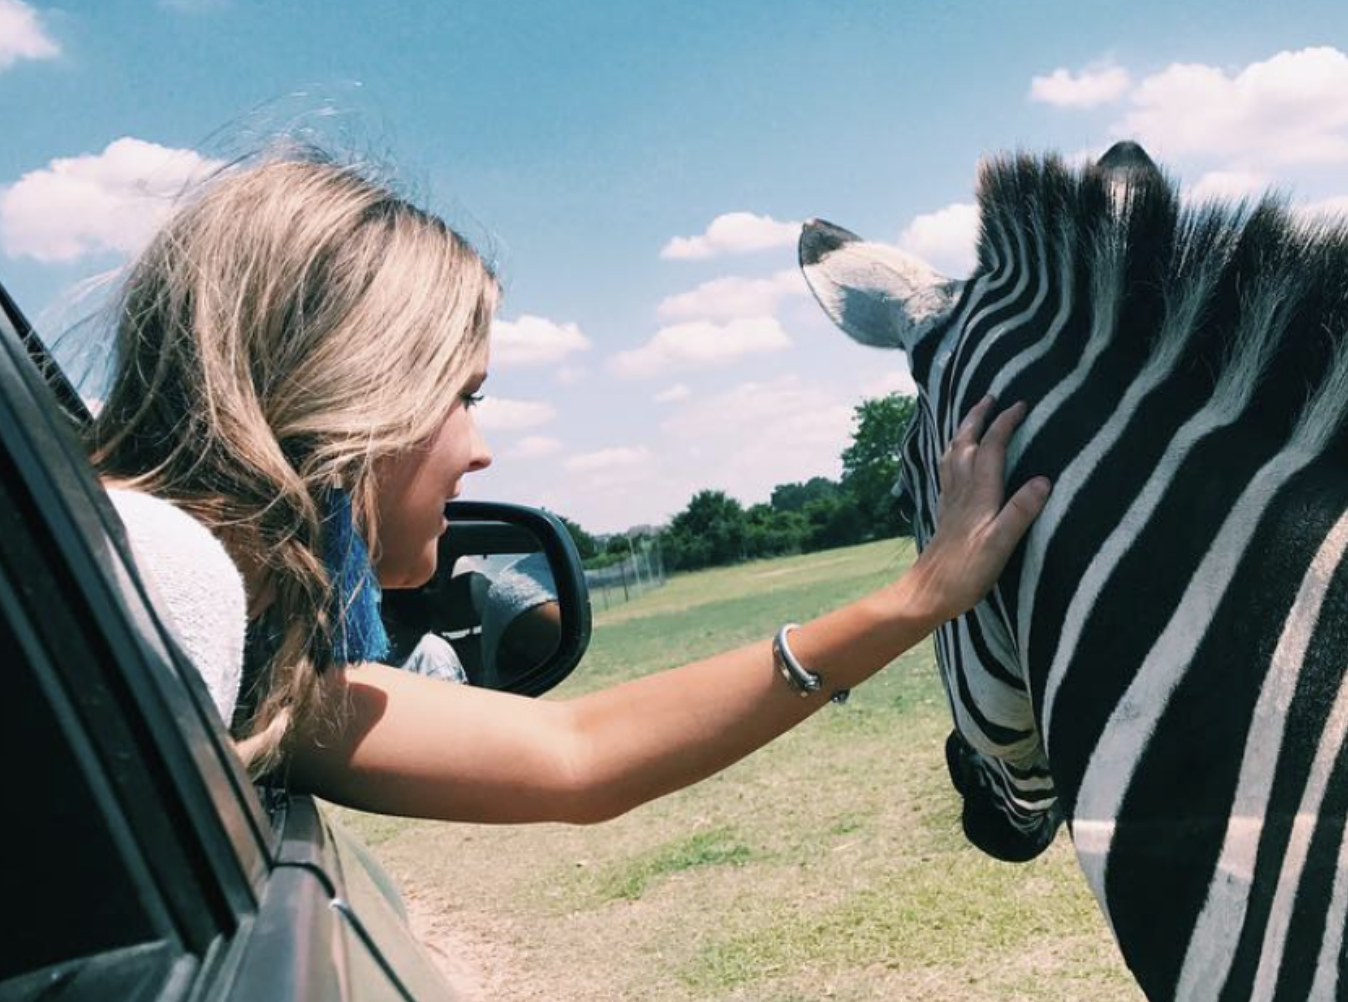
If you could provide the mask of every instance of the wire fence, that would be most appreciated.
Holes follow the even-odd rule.
[[[628,537],[629,555],[619,562],[597,569],[586,569],[585,576],[590,595],[592,608],[601,611],[623,603],[664,585],[666,577],[662,553],[658,537]]]

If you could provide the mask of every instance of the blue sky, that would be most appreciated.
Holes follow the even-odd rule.
[[[916,252],[954,276],[969,262],[974,172],[981,154],[1016,148],[1086,156],[1124,135],[1140,139],[1195,195],[1240,194],[1278,183],[1305,204],[1344,208],[1348,182],[1348,18],[1336,4],[1089,2],[403,2],[156,0],[0,1],[0,277],[50,337],[58,332],[72,288],[127,261],[192,171],[283,131],[308,133],[340,151],[380,155],[411,190],[494,257],[507,288],[483,418],[497,462],[469,484],[469,495],[547,505],[600,532],[664,520],[701,487],[724,488],[747,503],[765,499],[773,484],[836,473],[859,400],[906,385],[903,359],[854,345],[825,321],[794,275],[793,229],[813,215]]]

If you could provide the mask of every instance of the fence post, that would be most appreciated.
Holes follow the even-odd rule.
[[[631,534],[629,531],[625,536],[629,551],[629,558],[633,565],[633,571],[635,578],[636,591],[641,592],[641,578],[639,569],[636,564],[636,556]]]

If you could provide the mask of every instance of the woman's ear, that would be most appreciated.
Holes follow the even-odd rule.
[[[947,279],[919,259],[895,247],[864,241],[850,231],[816,218],[804,224],[799,243],[799,260],[806,282],[823,309],[842,330],[859,343],[882,348],[909,349],[934,322],[946,314],[958,298],[963,283]]]

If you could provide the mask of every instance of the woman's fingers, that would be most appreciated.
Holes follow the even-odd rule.
[[[978,402],[964,418],[942,457],[938,473],[941,490],[945,492],[964,479],[967,474],[972,473],[973,462],[986,418],[995,400],[989,395]]]
[[[941,489],[937,530],[921,556],[925,575],[935,586],[949,615],[957,615],[974,605],[1000,576],[1006,562],[1046,504],[1051,486],[1047,478],[1037,477],[1022,485],[1009,500],[1004,500],[1006,455],[1008,443],[1028,411],[1021,401],[1007,408],[988,426],[987,418],[995,401],[987,396],[967,416],[941,462]]]
[[[1051,489],[1050,481],[1045,477],[1035,477],[1023,485],[1006,503],[993,521],[990,534],[996,548],[1008,557],[1046,505]]]
[[[987,446],[992,445],[1004,450],[1013,432],[1023,419],[1027,411],[1027,407],[1023,401],[1018,401],[1003,411],[993,422],[981,439],[981,445]]]
[[[1000,487],[1004,480],[1006,451],[1010,438],[1023,419],[1027,411],[1025,402],[1017,402],[1005,410],[996,418],[983,436],[978,448],[977,460],[981,473],[985,474],[989,482]]]
[[[1016,403],[1002,411],[984,433],[986,418],[995,404],[995,398],[988,394],[966,416],[943,456],[939,472],[939,482],[943,492],[953,489],[976,474],[984,484],[995,486],[1000,496],[1000,487],[1004,476],[1006,448],[1012,435],[1025,416],[1027,409],[1023,401]]]
[[[975,444],[979,441],[987,415],[995,402],[995,398],[990,395],[986,395],[970,410],[961,423],[950,443],[952,449],[959,444]]]

